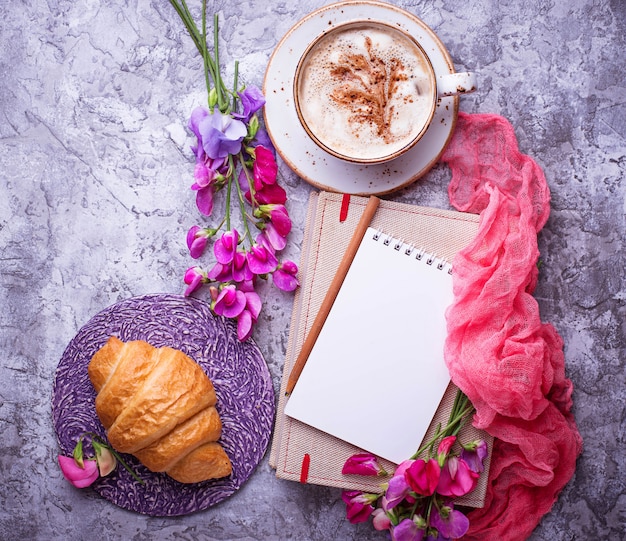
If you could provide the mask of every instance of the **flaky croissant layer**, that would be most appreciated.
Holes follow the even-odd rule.
[[[88,367],[89,377],[97,393],[95,404],[97,413],[106,430],[109,442],[118,452],[134,454],[150,471],[164,472],[181,483],[193,483],[231,475],[232,465],[222,446],[217,441],[221,435],[221,420],[215,407],[217,399],[212,383],[199,365],[181,351],[167,347],[155,348],[143,340],[124,342],[113,336],[93,355]]]

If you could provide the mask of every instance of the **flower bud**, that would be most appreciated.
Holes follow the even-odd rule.
[[[215,88],[212,88],[209,93],[208,100],[209,106],[212,110],[214,108],[218,101],[218,97],[217,92]]]

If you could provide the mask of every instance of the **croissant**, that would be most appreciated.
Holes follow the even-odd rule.
[[[224,449],[217,441],[221,437],[222,423],[216,408],[217,398],[212,382],[196,362],[179,350],[167,347],[155,348],[143,340],[124,342],[113,336],[93,356],[88,367],[89,377],[97,393],[95,404],[97,414],[106,430],[109,443],[118,452],[134,454],[150,471],[164,472],[181,483],[192,483],[228,476],[232,471],[232,465]]]

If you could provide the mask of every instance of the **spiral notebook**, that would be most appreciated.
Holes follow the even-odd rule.
[[[445,310],[453,301],[451,267],[444,259],[369,226],[359,246],[345,279],[285,408],[285,415],[298,420],[397,464],[414,454],[423,439],[450,381],[443,355],[446,333]]]
[[[357,317],[372,316],[365,324],[379,327],[376,333],[368,331],[353,318],[347,326],[338,315],[330,315],[321,330],[334,328],[325,340],[344,350],[345,359],[359,362],[342,327],[353,327],[358,337],[351,343],[357,345],[367,339],[378,338],[377,344],[385,345],[384,359],[376,367],[376,386],[351,397],[337,381],[342,372],[353,376],[355,372],[337,371],[337,364],[327,365],[317,374],[305,372],[317,368],[308,360],[289,399],[285,396],[289,376],[312,326],[368,201],[366,197],[350,196],[346,214],[343,195],[323,191],[311,193],[300,259],[300,288],[296,291],[269,463],[279,478],[352,490],[379,492],[385,479],[342,474],[340,470],[348,457],[365,449],[367,442],[349,443],[345,434],[338,438],[324,430],[285,414],[286,405],[303,390],[301,409],[294,400],[294,415],[299,415],[298,410],[328,410],[325,401],[338,395],[359,405],[360,421],[371,427],[376,413],[386,413],[385,422],[396,414],[380,399],[386,391],[405,383],[409,378],[392,366],[388,347],[414,353],[419,361],[420,344],[416,337],[427,328],[405,322],[409,327],[377,332],[391,320],[390,313],[398,316],[396,308],[375,310],[368,304]],[[382,200],[371,222],[371,236],[382,232],[378,240],[362,238],[375,248],[414,265],[426,265],[422,272],[428,271],[449,284],[442,286],[450,293],[449,263],[457,252],[469,244],[477,232],[479,218],[475,215]],[[430,404],[435,404],[436,412],[415,411],[414,417],[420,417],[420,433],[427,424],[426,439],[431,436],[439,422],[447,422],[457,389],[449,380],[446,372],[437,372],[437,383],[427,390],[433,391]],[[372,303],[388,298],[403,287],[374,265],[367,270],[367,288]],[[489,461],[476,489],[456,503],[477,507],[483,506],[489,465]],[[464,441],[484,437],[491,445],[491,437],[468,424],[461,433]],[[425,325],[431,325],[435,307],[450,303],[443,297],[422,303],[430,307]],[[387,471],[393,471],[404,450],[394,450],[393,460],[380,460]],[[427,255],[416,261],[418,248],[436,256],[429,266]],[[412,450],[402,460],[415,453],[415,441],[405,445]],[[307,389],[309,382],[317,382],[321,386]],[[339,324],[331,323],[335,316]],[[420,373],[426,380],[424,368]],[[355,383],[351,379],[343,385]],[[377,448],[377,452],[388,453]]]

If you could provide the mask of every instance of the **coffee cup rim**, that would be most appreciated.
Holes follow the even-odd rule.
[[[437,105],[437,80],[436,73],[429,56],[423,47],[416,38],[402,28],[378,19],[364,19],[360,18],[343,22],[323,31],[313,38],[303,51],[297,63],[293,81],[293,94],[295,110],[302,127],[316,145],[329,154],[339,159],[356,164],[379,164],[388,162],[404,154],[416,145],[427,131],[434,117]],[[409,40],[419,49],[426,63],[429,76],[432,82],[432,97],[430,111],[419,132],[404,146],[388,154],[370,158],[363,158],[345,155],[329,147],[314,134],[301,111],[299,93],[299,84],[304,62],[309,54],[320,41],[329,35],[339,32],[347,27],[360,25],[378,25],[399,33]]]

